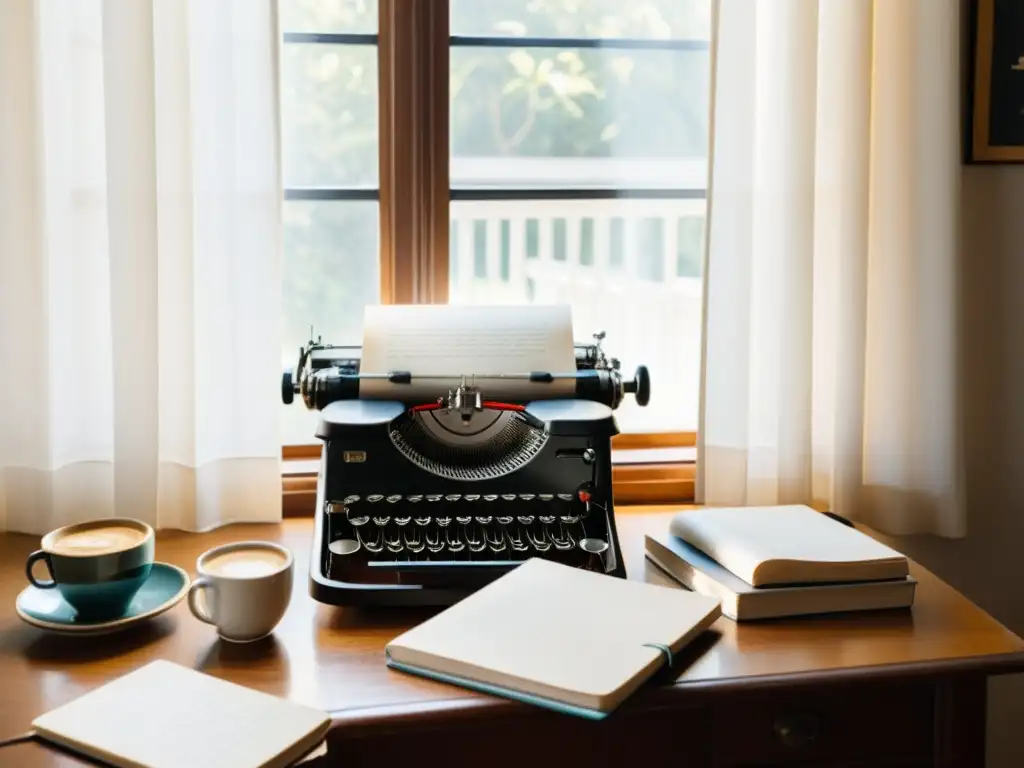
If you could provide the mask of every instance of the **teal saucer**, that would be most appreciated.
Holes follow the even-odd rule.
[[[28,624],[57,633],[80,635],[104,634],[122,630],[165,612],[183,599],[189,591],[190,580],[186,572],[178,567],[167,563],[154,562],[149,576],[133,599],[124,615],[104,621],[86,621],[76,617],[76,611],[53,589],[40,589],[31,585],[20,593],[16,602],[16,610],[19,617]]]

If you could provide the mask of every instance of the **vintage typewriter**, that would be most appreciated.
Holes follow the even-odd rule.
[[[592,343],[575,344],[575,371],[528,371],[510,375],[535,384],[572,379],[571,396],[516,402],[490,400],[485,387],[476,385],[484,371],[452,371],[448,385],[433,395],[385,400],[359,397],[369,379],[387,379],[398,392],[415,381],[408,371],[361,371],[362,346],[335,346],[312,340],[300,350],[297,368],[284,372],[281,395],[287,405],[298,396],[307,408],[320,411],[316,435],[322,442],[309,587],[313,599],[334,605],[450,605],[529,558],[542,557],[624,578],[625,574],[614,518],[610,440],[618,430],[612,413],[629,393],[646,406],[650,391],[648,370],[639,366],[633,380],[623,380],[618,360],[608,358],[601,347],[602,332]]]

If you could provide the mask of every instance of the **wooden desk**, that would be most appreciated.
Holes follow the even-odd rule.
[[[404,610],[347,610],[318,605],[306,595],[311,521],[292,519],[278,526],[237,525],[204,535],[168,532],[158,536],[157,558],[181,565],[194,574],[195,559],[205,548],[233,540],[261,538],[281,541],[295,552],[297,571],[293,603],[273,638],[248,647],[224,644],[182,604],[148,625],[108,638],[70,638],[48,635],[19,621],[14,612],[15,595],[25,586],[22,563],[39,540],[18,534],[0,537],[0,740],[25,731],[35,716],[154,658],[169,659],[248,686],[322,707],[335,715],[327,756],[316,765],[398,765],[400,760],[455,766],[628,765],[742,766],[759,765],[914,766],[980,766],[984,765],[985,683],[987,675],[1024,670],[1024,642],[930,573],[914,565],[920,583],[913,611],[738,625],[724,618],[683,658],[679,669],[648,686],[602,723],[585,721],[415,678],[385,668],[383,650],[386,641],[430,613]],[[619,512],[629,578],[670,582],[643,559],[642,533],[665,526],[666,516],[650,509]],[[33,742],[0,749],[1,766],[82,765],[77,759]]]

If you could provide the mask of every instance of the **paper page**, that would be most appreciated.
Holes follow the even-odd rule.
[[[484,399],[521,401],[573,396],[576,383],[571,379],[557,379],[551,383],[539,383],[522,380],[492,378],[504,374],[521,374],[540,371],[555,374],[576,372],[571,310],[568,306],[464,306],[442,305],[388,305],[369,307],[365,310],[361,373],[386,373],[405,370],[413,375],[412,384],[395,384],[383,379],[364,379],[360,381],[360,396],[365,398],[425,402],[444,396],[460,383],[459,376],[473,377]]]
[[[873,579],[880,573],[896,578],[906,575],[906,557],[864,533],[835,521],[805,505],[780,505],[743,507],[710,507],[678,513],[670,523],[669,532],[695,546],[749,584],[757,585],[771,582],[829,580],[839,573],[851,574],[845,578]]]

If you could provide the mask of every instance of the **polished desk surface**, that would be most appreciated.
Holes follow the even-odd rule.
[[[68,637],[52,635],[21,622],[14,612],[15,597],[25,587],[24,564],[27,554],[38,547],[38,536],[0,534],[0,741],[27,730],[33,718],[112,678],[160,657],[261,690],[330,710],[338,726],[368,731],[401,729],[405,723],[441,723],[499,717],[523,706],[386,669],[383,646],[393,637],[437,610],[336,608],[315,603],[307,594],[308,554],[313,521],[296,519],[277,525],[232,525],[205,535],[163,531],[157,537],[157,559],[178,564],[194,576],[196,558],[209,547],[240,539],[277,540],[295,552],[294,599],[272,638],[248,646],[219,642],[212,627],[192,617],[184,600],[167,613],[139,627],[108,637]],[[935,576],[914,563],[913,572],[919,583],[914,610],[776,621],[739,625],[722,617],[688,654],[674,684],[653,685],[635,695],[627,707],[744,689],[770,688],[810,680],[972,673],[989,674],[1024,669],[1024,642]],[[617,516],[629,578],[673,584],[643,558],[643,533],[663,530],[668,521],[667,508],[620,509]],[[75,760],[31,743],[2,749],[0,764],[37,765],[78,764]]]

